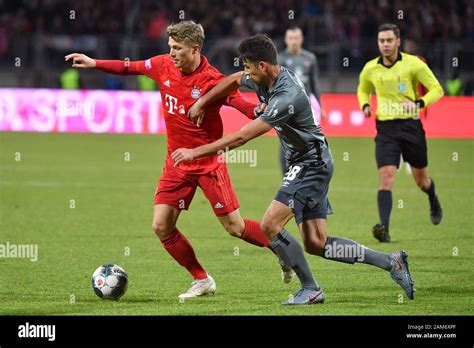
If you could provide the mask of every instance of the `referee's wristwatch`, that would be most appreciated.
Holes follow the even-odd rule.
[[[423,99],[418,99],[414,101],[414,102],[418,108],[423,108],[425,105],[425,103]]]

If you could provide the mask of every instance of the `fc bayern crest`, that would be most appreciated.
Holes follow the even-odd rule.
[[[194,86],[191,92],[191,97],[195,99],[198,99],[200,97],[201,93],[201,89],[198,87]]]

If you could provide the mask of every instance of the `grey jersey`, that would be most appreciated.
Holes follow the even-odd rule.
[[[319,72],[317,59],[315,55],[309,51],[303,49],[299,55],[294,55],[286,50],[280,53],[279,54],[279,64],[295,72],[304,84],[307,93],[309,96],[312,92],[320,104]]]
[[[281,66],[281,70],[273,83],[267,91],[261,86],[252,81],[248,75],[244,75],[241,79],[241,85],[245,86],[255,91],[260,101],[267,104],[265,111],[259,118],[271,126],[275,129],[280,139],[287,163],[290,165],[307,160],[314,161],[317,157],[317,152],[316,144],[324,145],[326,141],[325,137],[318,122],[315,120],[308,96],[305,91],[304,85],[294,72]]]

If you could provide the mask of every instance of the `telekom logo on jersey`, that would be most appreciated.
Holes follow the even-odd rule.
[[[174,110],[177,110],[178,108],[177,106],[178,100],[177,98],[172,96],[168,94],[165,94],[165,106],[168,107],[168,112],[172,114],[175,114]]]

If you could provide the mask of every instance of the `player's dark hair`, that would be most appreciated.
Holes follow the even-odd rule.
[[[278,64],[277,55],[277,51],[275,46],[271,39],[266,35],[262,34],[258,34],[251,37],[242,40],[238,48],[239,55],[241,60],[250,62],[255,64],[261,61],[266,62],[272,65]]]
[[[300,27],[296,26],[292,26],[288,28],[287,31],[301,31],[302,33],[302,29]]]
[[[393,31],[396,37],[399,38],[400,36],[400,30],[397,25],[389,23],[385,23],[381,25],[380,25],[378,29],[378,33],[384,31]]]

